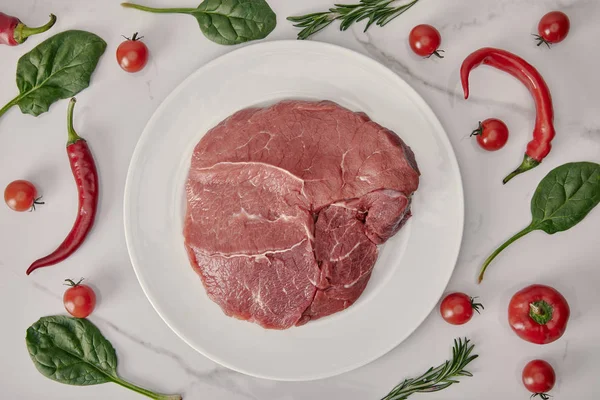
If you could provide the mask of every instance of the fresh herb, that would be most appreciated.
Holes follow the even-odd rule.
[[[18,105],[23,113],[36,116],[49,110],[50,105],[58,100],[68,98],[73,96],[89,86],[91,76],[106,47],[106,42],[96,35],[85,31],[70,30],[54,35],[40,44],[20,58],[17,65],[16,81],[20,94],[0,109],[0,117],[14,105]]]
[[[493,252],[484,263],[479,274],[479,283],[483,279],[485,271],[495,257],[503,250],[518,239],[535,230],[542,230],[548,234],[552,234],[570,229],[584,219],[587,215],[600,201],[600,165],[592,162],[578,162],[565,164],[554,169],[540,182],[532,199],[531,203],[532,223],[509,239]]]
[[[112,382],[153,399],[162,400],[181,400],[181,395],[165,395],[155,393],[132,384],[120,378],[117,374],[117,360],[116,353],[112,345],[101,333],[96,326],[87,320],[63,316],[45,316],[28,328],[26,336],[26,343],[31,358],[38,371],[47,377],[60,383],[83,386]]]
[[[196,18],[203,34],[209,39],[219,44],[226,45],[233,45],[265,38],[276,28],[276,15],[265,0],[205,0],[196,8],[153,8],[127,2],[120,4],[124,7],[155,13],[164,13],[169,14],[174,13],[191,15]]]
[[[300,16],[291,16],[286,19],[293,22],[295,27],[303,28],[298,34],[298,39],[302,40],[306,39],[325,28],[336,20],[341,20],[340,28],[341,32],[346,30],[353,24],[368,19],[368,21],[364,30],[366,32],[373,23],[382,27],[412,7],[419,0],[413,0],[405,4],[394,6],[393,4],[399,2],[396,0],[361,0],[357,4],[336,4],[327,11],[323,12],[312,13]]]
[[[454,346],[452,350],[452,359],[435,368],[431,368],[425,373],[417,378],[406,379],[392,390],[389,394],[385,396],[382,400],[403,400],[416,393],[428,393],[440,391],[450,386],[454,383],[460,383],[456,379],[462,376],[467,376],[471,378],[472,374],[464,369],[469,363],[478,357],[478,355],[471,355],[474,345],[469,345],[470,340],[465,337],[464,342],[462,339],[454,340]]]

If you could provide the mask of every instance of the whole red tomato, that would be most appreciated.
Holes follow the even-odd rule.
[[[542,17],[538,25],[538,35],[535,35],[538,41],[538,46],[545,43],[549,48],[550,46],[548,45],[560,42],[566,38],[570,29],[570,21],[567,15],[559,11],[552,11]]]
[[[473,131],[470,136],[477,136],[477,141],[481,148],[488,151],[495,151],[501,149],[507,142],[509,134],[508,128],[504,122],[498,119],[491,118],[480,122],[478,128]]]
[[[96,301],[96,296],[94,290],[90,287],[81,283],[83,279],[76,283],[72,280],[66,278],[67,285],[71,287],[65,291],[63,298],[63,302],[66,310],[72,315],[77,318],[85,318],[91,314],[95,307]]]
[[[44,204],[38,194],[36,187],[31,182],[24,180],[18,180],[10,183],[6,188],[4,194],[5,203],[13,210],[19,212],[35,210],[36,205]]]
[[[411,48],[417,55],[425,57],[430,57],[431,55],[435,55],[440,58],[444,57],[440,54],[444,50],[438,50],[441,43],[441,36],[438,30],[433,26],[425,24],[414,26],[409,35],[409,44]]]
[[[526,364],[522,372],[522,381],[527,390],[539,396],[543,399],[548,399],[549,397],[546,392],[550,391],[554,387],[556,379],[555,371],[549,363],[543,360],[536,359],[538,360],[533,360]]]
[[[119,64],[124,71],[132,73],[142,70],[148,61],[149,53],[147,46],[141,41],[142,37],[139,37],[137,31],[130,40],[129,38],[118,46],[116,53],[116,57]]]
[[[517,292],[512,298],[509,304],[508,311],[508,317],[509,323],[514,332],[524,340],[538,344],[547,344],[555,341],[561,337],[566,329],[570,314],[570,309],[566,300],[558,291],[551,287],[543,285],[536,284],[527,287]]]
[[[449,293],[443,300],[440,305],[440,312],[444,320],[449,323],[455,325],[462,325],[469,321],[473,315],[473,311],[480,313],[479,308],[485,308],[481,303],[476,303],[475,299],[463,293],[457,293]]]

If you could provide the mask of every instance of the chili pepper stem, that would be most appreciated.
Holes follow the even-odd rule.
[[[481,268],[478,278],[478,283],[481,283],[484,277],[485,272],[490,264],[496,257],[501,252],[511,244],[520,238],[533,231],[533,227],[530,225],[513,236],[505,242],[499,247],[486,259]]]
[[[126,8],[131,8],[143,11],[155,13],[177,13],[190,14],[197,10],[194,8],[156,8],[144,6],[127,2],[125,2],[120,5]]]
[[[50,14],[50,20],[45,24],[41,26],[37,27],[29,27],[23,24],[24,23],[19,23],[15,29],[14,34],[14,38],[16,42],[20,44],[24,42],[28,37],[33,35],[45,32],[51,28],[55,24],[57,19],[54,14]]]
[[[526,154],[524,157],[522,164],[514,171],[509,174],[503,181],[503,184],[505,184],[511,180],[511,179],[520,174],[530,170],[538,166],[541,162],[537,161]]]
[[[75,132],[73,125],[73,112],[76,101],[76,98],[72,97],[68,105],[67,118],[68,141],[67,145],[70,145],[80,140],[84,140]]]

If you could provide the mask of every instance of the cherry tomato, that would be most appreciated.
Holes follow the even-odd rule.
[[[529,362],[524,368],[522,374],[522,381],[527,390],[538,395],[543,399],[548,399],[549,397],[546,393],[554,387],[556,379],[555,372],[552,366],[548,362],[537,359]]]
[[[430,57],[431,55],[435,55],[440,58],[444,57],[440,54],[444,50],[438,50],[441,43],[441,36],[438,30],[430,25],[422,24],[414,27],[409,34],[409,44],[411,48],[417,55],[425,57]]]
[[[129,73],[137,72],[143,69],[147,62],[149,53],[147,46],[141,41],[142,37],[138,37],[137,31],[130,40],[129,38],[118,46],[116,53],[117,60],[122,69]]]
[[[560,338],[564,333],[566,329],[570,314],[570,308],[565,298],[557,291],[553,288],[548,286],[535,284],[527,287],[521,290],[514,295],[511,300],[508,307],[508,317],[509,323],[515,333],[524,340],[538,344],[545,344],[553,342]]]
[[[96,295],[92,288],[86,285],[81,284],[83,279],[76,283],[70,279],[66,279],[67,285],[72,286],[64,292],[63,301],[66,310],[73,316],[77,318],[84,318],[90,315],[94,309],[96,302]]]
[[[484,308],[481,303],[475,303],[475,298],[472,298],[465,294],[456,292],[449,294],[444,298],[440,305],[440,312],[444,320],[449,323],[455,325],[462,325],[469,321],[473,315],[473,311],[479,312],[479,308]]]
[[[508,139],[509,133],[507,126],[500,120],[491,118],[483,121],[484,122],[479,122],[479,127],[470,134],[477,137],[477,141],[481,148],[488,151],[495,151],[501,149],[506,143]]]
[[[550,44],[562,42],[566,37],[570,29],[570,21],[567,15],[559,11],[552,11],[542,17],[538,25],[538,35],[535,35],[538,41],[538,46],[545,44],[549,47]]]
[[[4,198],[6,203],[12,210],[20,212],[31,210],[35,210],[36,205],[44,204],[45,203],[40,201],[41,197],[38,197],[38,193],[36,187],[31,182],[24,180],[17,180],[10,183],[6,188],[4,192]]]

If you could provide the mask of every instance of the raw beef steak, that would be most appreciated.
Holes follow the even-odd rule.
[[[343,310],[355,302],[366,286],[377,258],[377,246],[395,234],[410,216],[410,199],[419,182],[419,172],[413,153],[396,134],[371,121],[365,114],[352,112],[332,102],[284,101],[270,107],[245,109],[236,113],[208,132],[195,148],[186,188],[188,205],[184,229],[185,243],[191,262],[200,276],[209,296],[228,315],[258,323],[267,328],[284,329]]]

